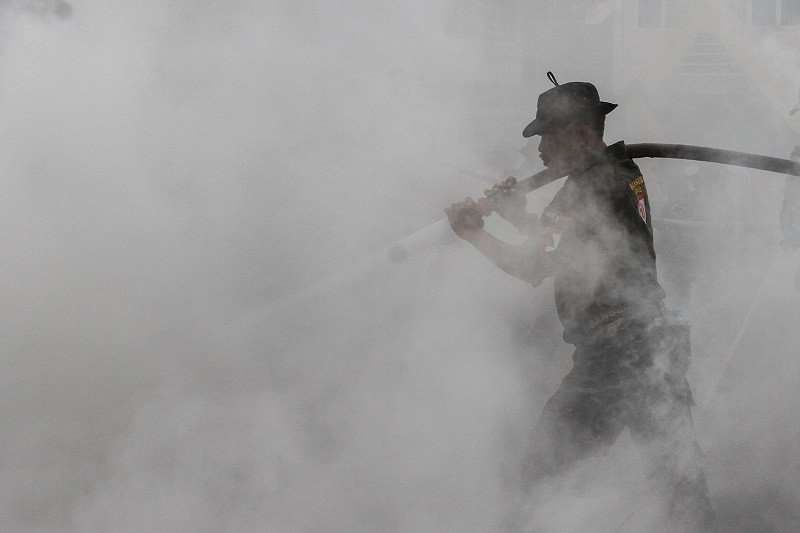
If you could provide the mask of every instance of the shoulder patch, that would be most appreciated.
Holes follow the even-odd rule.
[[[647,222],[647,215],[646,192],[644,186],[644,180],[643,176],[639,176],[627,184],[631,190],[636,196],[638,214],[645,223]]]
[[[628,184],[629,188],[634,192],[638,195],[644,182],[644,180],[643,176],[639,176]]]
[[[642,220],[647,224],[647,212],[645,198],[645,194],[640,192],[637,196],[637,206],[638,212]]]

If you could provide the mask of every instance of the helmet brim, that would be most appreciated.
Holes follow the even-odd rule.
[[[617,107],[617,104],[601,101],[595,106],[579,109],[573,114],[566,118],[546,117],[540,117],[533,120],[523,131],[523,137],[527,138],[549,132],[557,127],[564,126],[572,122],[582,114],[585,110],[598,108],[605,116]]]

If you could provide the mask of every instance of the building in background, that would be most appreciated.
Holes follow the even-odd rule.
[[[545,88],[544,72],[551,70],[562,80],[591,79],[605,96],[635,107],[636,124],[625,124],[625,131],[642,130],[653,139],[681,142],[686,131],[695,135],[693,142],[716,145],[717,131],[734,132],[731,148],[782,155],[793,147],[800,128],[800,112],[790,117],[788,112],[797,106],[800,77],[800,0],[544,0],[533,3],[520,0],[467,0],[452,4],[445,23],[449,35],[477,42],[485,74],[469,88],[476,107],[476,125],[489,136],[501,136],[515,130],[535,108],[535,96]],[[554,58],[575,57],[574,64],[553,64]],[[706,132],[707,138],[697,138],[697,132]]]
[[[614,83],[616,91],[639,99],[653,110],[652,120],[663,128],[663,133],[674,136],[691,131],[695,141],[713,145],[720,129],[731,134],[732,148],[781,155],[794,144],[795,136],[800,129],[800,121],[789,117],[789,111],[797,104],[800,81],[798,46],[800,42],[800,0],[624,0],[615,14],[614,60]],[[708,139],[695,137],[702,130],[707,130]],[[681,124],[675,124],[673,119],[681,119]],[[738,111],[731,117],[731,109]]]

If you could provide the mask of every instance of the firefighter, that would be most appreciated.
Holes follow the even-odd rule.
[[[532,433],[519,477],[520,487],[529,498],[535,498],[537,482],[561,475],[579,460],[601,454],[627,426],[642,453],[651,487],[663,497],[663,518],[672,530],[708,530],[714,519],[689,408],[694,405],[685,375],[689,362],[688,327],[669,321],[664,312],[664,292],[657,280],[649,199],[644,179],[637,165],[628,157],[624,141],[607,146],[603,140],[605,118],[617,105],[600,100],[596,86],[585,82],[558,83],[552,73],[547,74],[554,87],[538,96],[536,118],[524,129],[523,137],[542,136],[537,150],[545,167],[569,177],[539,218],[525,210],[525,195],[515,190],[510,179],[492,188],[506,199],[497,212],[531,238],[526,243],[514,246],[493,236],[484,229],[480,208],[470,197],[445,209],[452,230],[504,271],[537,287],[545,278],[553,277],[556,308],[563,327],[564,341],[574,345],[573,367],[544,407]]]

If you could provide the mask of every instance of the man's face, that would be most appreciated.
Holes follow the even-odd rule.
[[[538,149],[542,160],[545,166],[558,173],[565,173],[575,168],[582,163],[586,156],[586,138],[579,125],[569,124],[542,134]]]

